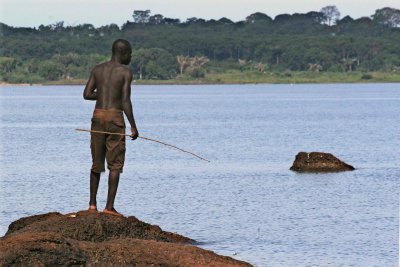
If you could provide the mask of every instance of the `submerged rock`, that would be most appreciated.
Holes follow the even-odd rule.
[[[295,160],[289,170],[300,172],[334,172],[347,171],[351,171],[355,169],[354,167],[340,160],[331,154],[330,153],[314,152],[309,153],[303,152],[299,152],[296,156]]]
[[[217,255],[213,252],[193,246],[196,242],[189,238],[177,234],[164,231],[158,226],[145,223],[133,217],[122,218],[95,212],[82,211],[77,213],[63,215],[59,213],[51,213],[23,218],[11,223],[5,237],[0,238],[0,266],[69,266],[73,265],[104,266],[252,266],[249,264],[229,257]]]

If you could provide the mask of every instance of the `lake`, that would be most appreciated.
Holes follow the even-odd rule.
[[[212,161],[208,163],[192,156],[156,143],[144,140],[128,141],[125,168],[121,178],[115,206],[122,213],[159,226],[164,230],[176,232],[201,242],[201,247],[260,266],[398,266],[399,233],[400,121],[400,84],[304,84],[300,85],[227,85],[133,86],[132,99],[135,116],[140,135],[157,139],[193,152]],[[67,213],[88,208],[89,174],[91,163],[88,133],[78,132],[74,128],[89,128],[94,102],[82,100],[83,86],[4,86],[0,88],[1,112],[1,207],[0,234],[4,235],[9,224],[20,217],[55,211]],[[325,174],[299,174],[288,170],[299,151],[315,151],[330,152],[357,169],[352,172]],[[98,205],[101,210],[106,203],[107,178],[103,174],[98,195]]]

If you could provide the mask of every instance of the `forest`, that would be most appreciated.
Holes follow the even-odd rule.
[[[374,14],[356,19],[346,16],[340,19],[340,11],[334,6],[327,6],[318,11],[313,11],[303,14],[280,14],[273,18],[264,13],[259,12],[249,15],[242,21],[234,22],[225,17],[218,20],[206,20],[194,17],[182,21],[159,14],[152,15],[150,10],[137,10],[133,11],[131,20],[120,26],[113,24],[102,26],[97,28],[90,24],[71,26],[66,25],[61,21],[51,25],[42,25],[32,28],[13,27],[0,22],[0,82],[13,83],[43,83],[48,81],[69,80],[83,80],[87,78],[92,67],[109,59],[111,54],[111,45],[115,39],[122,38],[131,42],[133,49],[131,67],[135,80],[153,80],[201,79],[209,75],[229,73],[258,73],[262,75],[289,75],[293,72],[328,74],[357,72],[362,74],[363,79],[370,79],[373,72],[392,73],[400,73],[400,10],[388,7],[376,10]]]

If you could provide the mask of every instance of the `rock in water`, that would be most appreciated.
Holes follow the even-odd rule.
[[[193,246],[194,240],[177,234],[164,231],[158,226],[145,223],[132,216],[127,218],[123,218],[95,212],[82,211],[77,213],[63,215],[57,212],[23,218],[11,223],[5,236],[0,238],[0,266],[222,266],[252,266],[249,264],[229,257],[217,255],[213,252]]]
[[[330,153],[314,152],[309,153],[303,152],[299,152],[296,156],[295,160],[293,164],[289,170],[300,172],[334,172],[347,171],[351,171],[355,169],[354,167],[340,160],[331,154]]]

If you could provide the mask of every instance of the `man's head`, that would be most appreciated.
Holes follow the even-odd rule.
[[[130,43],[126,40],[122,39],[118,39],[116,40],[115,40],[112,46],[112,54],[113,58],[118,58],[122,64],[128,65],[129,64],[131,60],[131,56],[132,50]]]

